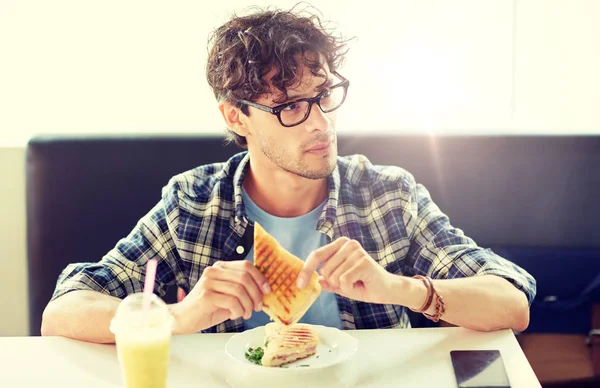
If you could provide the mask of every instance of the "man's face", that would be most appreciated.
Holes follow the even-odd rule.
[[[335,130],[336,116],[337,110],[326,114],[321,111],[317,104],[313,104],[308,118],[302,123],[292,127],[283,127],[275,115],[249,107],[250,113],[248,120],[249,133],[246,137],[249,150],[253,156],[264,157],[276,167],[296,175],[310,179],[321,179],[330,175],[336,166],[337,146]],[[273,107],[302,98],[314,97],[320,93],[318,87],[328,78],[334,84],[340,81],[330,71],[325,63],[321,72],[326,78],[313,76],[309,68],[303,67],[298,73],[301,81],[287,90],[288,100],[282,102],[280,92],[275,88],[270,86],[274,94],[265,95],[256,100],[257,103]],[[274,71],[267,73],[266,79],[269,83]]]

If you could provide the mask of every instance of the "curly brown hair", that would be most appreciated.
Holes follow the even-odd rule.
[[[234,15],[228,22],[214,31],[209,38],[209,51],[206,71],[207,79],[218,101],[228,101],[241,109],[244,114],[249,115],[248,105],[240,103],[241,99],[253,101],[260,96],[270,92],[270,87],[265,78],[266,74],[274,70],[270,83],[282,93],[276,100],[283,102],[287,100],[287,89],[298,85],[300,81],[297,72],[299,68],[298,55],[302,60],[302,64],[311,70],[312,75],[325,78],[320,72],[325,61],[332,73],[340,67],[347,52],[346,44],[348,40],[333,35],[324,25],[316,13],[310,13],[307,9],[296,11],[295,7],[288,11],[264,9],[253,7],[253,12],[245,16]],[[245,138],[228,129],[228,139],[244,149],[248,146]]]

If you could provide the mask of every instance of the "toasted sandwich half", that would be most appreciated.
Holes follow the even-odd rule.
[[[317,332],[313,326],[306,324],[295,324],[287,326],[276,323],[270,323],[265,326],[265,334],[266,334],[264,354],[261,361],[262,365],[267,366],[276,367],[309,357],[316,354],[317,346],[320,342]]]
[[[254,230],[254,264],[267,278],[271,291],[263,296],[263,309],[270,317],[274,321],[287,325],[297,323],[318,297],[321,291],[321,286],[318,281],[318,276],[316,272],[313,273],[307,286],[303,289],[299,289],[296,285],[297,277],[303,266],[303,261],[289,252],[284,248],[255,221]]]

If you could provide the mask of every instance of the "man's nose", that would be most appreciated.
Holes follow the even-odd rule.
[[[331,124],[331,120],[327,114],[323,113],[317,103],[313,103],[309,116],[306,121],[306,129],[308,132],[319,131],[327,132]]]

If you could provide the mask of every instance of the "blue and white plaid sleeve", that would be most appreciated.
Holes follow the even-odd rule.
[[[428,191],[424,186],[415,182],[412,176],[410,180],[412,198],[411,211],[415,221],[411,232],[411,247],[408,253],[409,262],[412,262],[415,273],[439,279],[449,279],[485,275],[495,275],[506,279],[525,294],[530,305],[534,298],[536,293],[536,281],[529,273],[515,264],[499,256],[490,250],[479,247],[473,240],[465,235],[461,229],[456,228],[451,225],[449,219],[432,200]]]
[[[183,280],[177,268],[178,254],[172,237],[174,233],[170,230],[169,219],[177,219],[177,207],[170,202],[177,200],[173,196],[166,194],[156,206],[141,219],[127,237],[122,239],[98,262],[77,263],[68,265],[59,276],[51,301],[69,292],[77,290],[93,290],[119,298],[123,298],[132,293],[143,291],[145,271],[147,261],[153,258],[158,260],[155,289],[156,293],[163,296],[167,287]],[[170,208],[170,214],[165,210]]]

